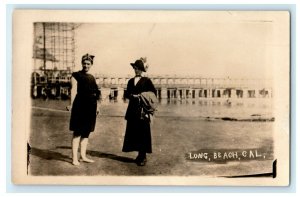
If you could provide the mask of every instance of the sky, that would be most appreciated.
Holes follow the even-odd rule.
[[[275,65],[276,59],[281,50],[285,52],[289,46],[288,39],[282,39],[275,29],[279,27],[275,20],[264,17],[258,18],[255,13],[249,14],[229,14],[225,12],[215,17],[212,13],[197,21],[193,20],[185,22],[169,22],[119,23],[82,23],[76,30],[76,47],[75,51],[76,68],[80,69],[80,59],[83,54],[88,53],[95,55],[95,61],[91,72],[109,75],[132,75],[133,71],[130,63],[141,57],[146,57],[149,65],[149,69],[147,73],[151,75],[193,75],[205,77],[224,77],[247,78],[271,78],[273,74],[272,71]]]

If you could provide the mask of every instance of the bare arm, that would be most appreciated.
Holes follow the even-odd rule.
[[[77,82],[74,78],[73,76],[71,79],[71,88],[72,86],[71,91],[71,107],[73,104],[73,102],[75,98],[77,91]]]

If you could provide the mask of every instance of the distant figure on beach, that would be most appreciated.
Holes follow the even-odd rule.
[[[129,102],[125,117],[127,124],[125,134],[123,147],[122,151],[125,152],[137,151],[138,154],[135,161],[138,166],[142,166],[146,165],[146,153],[152,153],[151,130],[150,123],[155,110],[157,101],[156,94],[156,90],[152,82],[149,78],[142,76],[142,73],[147,71],[148,66],[145,66],[146,58],[141,58],[132,63],[131,64],[135,72],[135,77],[130,79],[128,82],[125,97],[129,99]]]
[[[74,96],[71,97],[71,101],[72,105],[70,123],[69,127],[70,131],[73,131],[72,146],[72,165],[80,165],[77,154],[78,154],[79,145],[80,143],[80,149],[81,161],[90,163],[95,162],[91,159],[87,158],[86,153],[90,132],[93,132],[95,128],[96,118],[98,112],[97,105],[97,101],[100,95],[100,92],[96,83],[94,76],[88,73],[93,63],[94,55],[85,54],[82,58],[81,62],[82,66],[82,70],[72,73],[72,88],[77,89],[77,94],[74,100]]]
[[[46,87],[42,88],[41,94],[43,99],[43,100],[47,100],[48,96],[47,92],[47,88]]]
[[[226,102],[227,105],[231,105],[231,103],[230,99],[227,99]]]

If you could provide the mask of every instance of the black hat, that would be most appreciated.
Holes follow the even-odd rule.
[[[92,61],[91,62],[93,65],[93,60],[95,56],[93,55],[91,55],[87,53],[88,54],[83,55],[82,58],[82,62],[84,62],[86,60]]]
[[[130,63],[133,68],[136,68],[144,72],[148,71],[147,70],[147,67],[145,67],[143,61],[140,59],[139,59],[134,62],[136,63]]]

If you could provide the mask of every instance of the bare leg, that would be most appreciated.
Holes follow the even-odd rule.
[[[93,163],[95,161],[93,160],[92,160],[86,157],[86,153],[88,141],[88,138],[82,138],[80,143],[81,149],[80,147],[81,156],[82,160],[89,163]]]
[[[77,156],[79,145],[80,140],[80,136],[73,136],[72,143],[72,157],[73,161],[72,162],[73,165],[80,165],[80,163],[78,161],[78,156]]]

